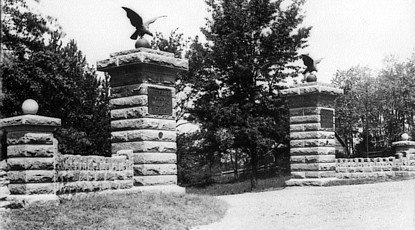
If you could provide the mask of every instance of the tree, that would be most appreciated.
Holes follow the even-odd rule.
[[[378,101],[376,96],[377,92],[377,82],[372,74],[372,70],[368,67],[355,66],[345,71],[337,71],[333,80],[332,79],[332,84],[344,90],[344,94],[336,100],[336,132],[348,142],[347,151],[350,155],[354,151],[353,146],[357,143],[353,143],[353,140],[359,135],[359,129],[361,129],[363,133],[363,141],[360,146],[361,147],[360,152],[365,151],[367,156],[369,149],[369,143],[368,141],[369,133],[374,132],[379,121],[379,114],[377,109],[378,105]]]
[[[62,126],[57,133],[60,151],[67,154],[83,154],[106,155],[110,153],[110,144],[109,137],[108,78],[99,79],[92,68],[87,65],[85,58],[79,50],[73,40],[66,44],[62,43],[62,31],[53,18],[40,15],[32,12],[24,0],[5,0],[2,9],[4,15],[2,19],[2,44],[12,57],[11,64],[2,66],[5,97],[1,108],[1,113],[6,116],[12,116],[20,114],[20,106],[25,99],[31,98],[36,100],[39,104],[39,115],[62,118]]]
[[[407,132],[412,136],[415,134],[414,129],[414,122],[415,122],[413,109],[415,105],[415,95],[412,89],[415,85],[415,54],[406,61],[400,62],[392,57],[387,58],[384,66],[380,72],[375,76],[368,67],[352,67],[345,71],[338,71],[332,83],[340,88],[344,89],[344,95],[338,98],[336,104],[336,132],[350,143],[350,148],[354,146],[353,138],[360,134],[362,141],[357,147],[356,154],[360,155],[367,156],[369,152],[383,151],[387,156],[390,152],[392,142],[399,140],[400,136],[403,132]]]
[[[311,28],[298,28],[303,19],[300,8],[305,1],[295,1],[286,7],[281,6],[282,1],[252,0],[238,0],[234,1],[224,0],[206,0],[212,16],[202,31],[206,37],[207,43],[202,45],[196,40],[192,45],[200,52],[190,52],[188,56],[191,64],[190,71],[197,82],[188,81],[195,92],[194,108],[189,110],[193,118],[201,124],[201,129],[213,133],[225,128],[233,139],[233,148],[241,149],[249,156],[249,160],[252,171],[251,188],[255,190],[257,183],[257,170],[259,160],[269,154],[272,149],[280,143],[288,144],[288,111],[285,99],[279,97],[278,90],[282,88],[279,83],[285,78],[296,72],[299,68],[290,64],[299,58],[297,51],[304,47]]]

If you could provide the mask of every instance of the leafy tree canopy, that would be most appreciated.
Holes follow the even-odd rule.
[[[281,1],[253,0],[206,0],[211,15],[202,31],[206,37],[207,43],[203,44],[196,38],[191,45],[191,49],[187,54],[190,64],[190,74],[184,79],[192,88],[195,96],[194,107],[189,110],[192,118],[201,124],[202,129],[215,133],[219,131],[229,133],[228,137],[232,138],[232,147],[240,149],[248,154],[253,172],[252,188],[256,187],[256,170],[259,160],[269,154],[276,145],[288,142],[288,111],[285,100],[278,95],[278,90],[282,88],[280,82],[299,68],[290,64],[299,58],[297,51],[306,46],[306,40],[309,35],[310,28],[299,27],[304,17],[301,12],[302,1],[294,1],[284,8]]]
[[[25,0],[4,0],[2,6],[2,45],[10,57],[11,63],[1,66],[3,73],[3,88],[6,95],[0,112],[5,116],[12,116],[21,114],[20,107],[23,101],[29,98],[36,100],[39,104],[39,115],[62,118],[62,128],[58,130],[57,135],[60,145],[61,152],[71,154],[88,154],[105,155],[110,152],[109,136],[108,79],[98,79],[93,69],[87,65],[85,58],[79,50],[73,40],[66,44],[62,42],[63,33],[61,29],[53,18],[34,13]]]

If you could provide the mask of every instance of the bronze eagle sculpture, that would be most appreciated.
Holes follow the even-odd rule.
[[[303,62],[306,67],[305,72],[304,70],[303,74],[306,75],[306,73],[312,73],[314,71],[318,72],[316,65],[320,63],[323,58],[318,59],[316,60],[312,59],[309,55],[301,55]]]
[[[127,13],[127,17],[129,18],[131,23],[136,29],[136,31],[132,34],[130,38],[134,40],[135,40],[139,37],[138,36],[142,37],[146,34],[153,36],[153,35],[149,30],[149,25],[154,22],[159,18],[163,17],[167,17],[164,15],[155,17],[143,23],[143,20],[137,13],[130,9],[126,7],[122,7],[126,12]]]

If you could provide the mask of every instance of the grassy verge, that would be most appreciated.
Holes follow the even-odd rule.
[[[258,192],[263,191],[283,189],[285,186],[285,181],[291,177],[288,175],[284,176],[279,176],[270,178],[266,178],[258,179],[258,184],[257,189],[252,191],[250,185],[250,179],[244,181],[236,182],[225,183],[215,184],[210,185],[201,187],[187,187],[185,192],[192,194],[200,194],[217,196],[218,195],[222,195],[239,194],[247,192]]]
[[[11,210],[4,214],[8,220],[5,229],[119,229],[188,229],[192,226],[202,225],[217,221],[225,214],[226,208],[226,204],[212,197],[207,196],[168,194],[113,194],[111,195],[92,195],[82,198],[77,197],[70,200],[63,200],[59,206],[51,205],[31,206],[21,209]]]

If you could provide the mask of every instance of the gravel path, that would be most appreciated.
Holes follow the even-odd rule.
[[[351,229],[356,230],[365,229],[381,230],[385,229],[410,230],[415,230],[415,179],[405,181],[360,185],[325,187],[289,187],[282,190],[257,193],[248,193],[237,195],[222,196],[218,198],[227,202],[230,206],[224,218],[219,222],[194,228],[194,230],[234,230],[241,229],[245,230],[288,229],[304,229],[308,230],[315,229]]]

